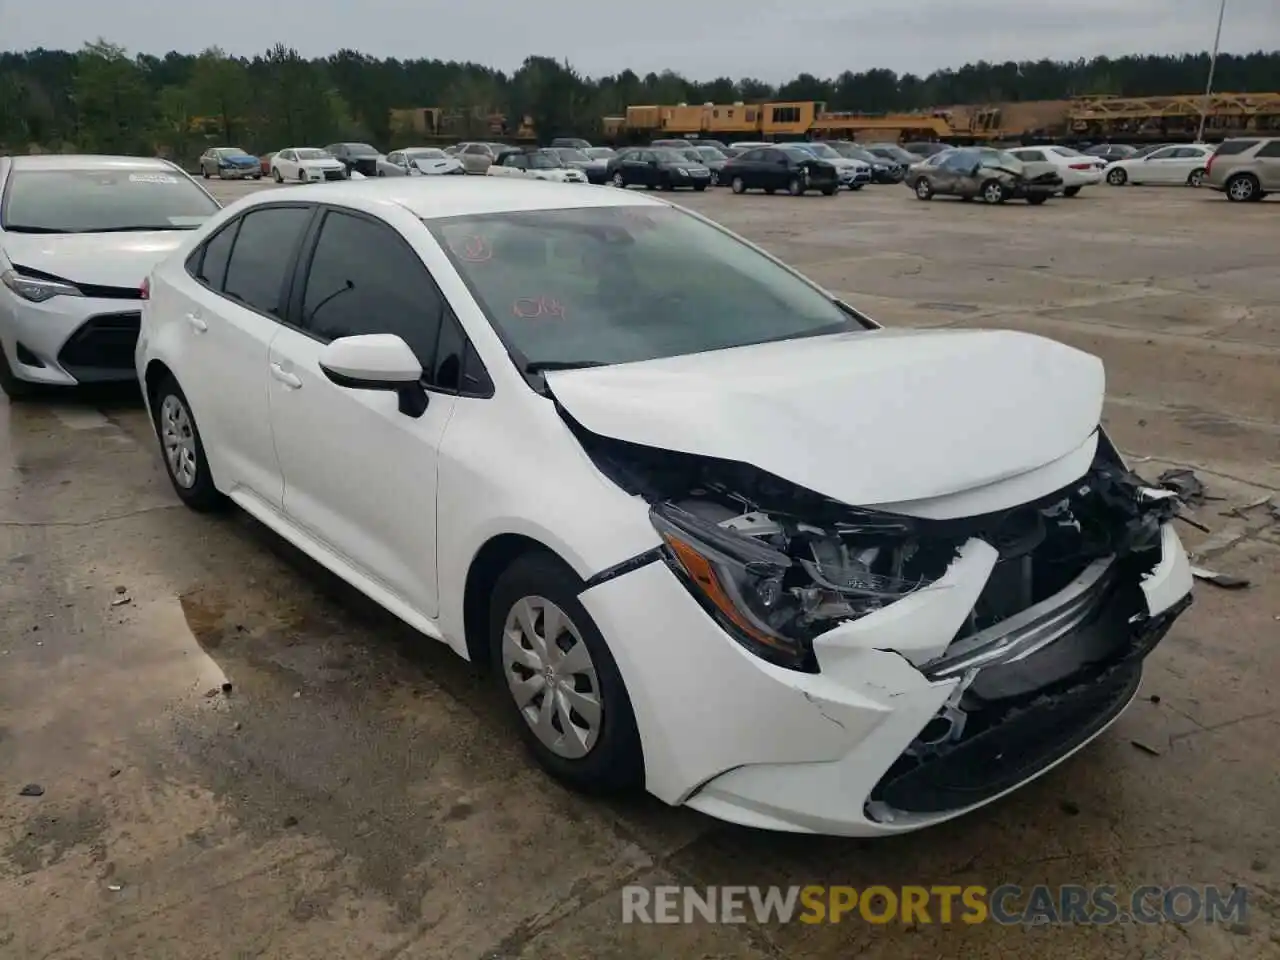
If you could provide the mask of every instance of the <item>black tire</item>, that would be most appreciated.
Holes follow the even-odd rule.
[[[914,185],[914,193],[918,200],[927,201],[933,199],[934,193],[931,183],[927,177],[919,177]]]
[[[1080,192],[1082,188],[1080,186],[1064,187],[1063,194],[1064,196],[1069,198],[1077,196]]]
[[[205,179],[210,179],[210,175],[207,169],[202,164],[201,171],[202,177]]]
[[[284,181],[284,179],[278,168],[272,168],[272,173],[274,181],[278,184],[282,184]]]
[[[694,184],[693,188],[695,192],[704,192],[707,188],[707,184]]]
[[[39,385],[18,378],[13,372],[3,346],[0,344],[0,388],[8,397],[11,402],[20,402],[31,399],[37,395],[40,389]]]
[[[1029,205],[1043,205],[1047,200],[1049,195],[1041,193],[1028,195],[1026,199]]]
[[[304,169],[300,167],[297,176],[299,183],[307,183],[307,177]]]
[[[765,187],[764,192],[768,195],[772,195],[776,194],[776,188],[772,187]]]
[[[1259,200],[1263,197],[1259,181],[1251,174],[1243,173],[1232,176],[1225,184],[1225,192],[1230,201],[1237,202],[1250,202]]]
[[[1007,198],[1007,191],[1005,187],[999,180],[993,178],[984,182],[981,186],[979,191],[985,203],[990,204],[1003,204]]]
[[[838,188],[834,187],[824,187],[821,192],[825,196],[832,196],[836,195]]]
[[[162,460],[172,485],[180,500],[194,511],[204,513],[217,511],[225,507],[228,500],[214,485],[196,420],[185,395],[176,380],[167,375],[156,387],[150,399],[153,424],[161,450]],[[166,447],[164,419],[170,401],[175,401],[186,415],[189,431],[183,431],[181,435],[190,439],[194,448],[194,480],[189,486],[180,481]]]
[[[731,189],[734,194],[740,195],[746,192],[745,181],[740,177],[734,177],[731,182]]]
[[[864,184],[860,183],[850,184],[850,190],[855,192],[859,191],[863,188]]]
[[[385,173],[380,167],[377,171],[377,176],[380,177],[385,177]]]
[[[490,598],[489,637],[490,655],[498,685],[525,742],[539,765],[556,779],[577,790],[592,793],[616,792],[640,786],[644,778],[643,756],[634,714],[621,674],[605,640],[578,598],[583,583],[562,561],[546,552],[531,552],[516,559],[498,579]],[[538,737],[511,694],[503,652],[504,626],[515,605],[525,598],[541,598],[557,606],[572,623],[585,646],[595,673],[601,716],[598,735],[584,756],[572,760],[555,752]]]
[[[262,175],[261,173],[257,173],[252,176],[253,180],[257,181],[262,179]]]
[[[1128,176],[1125,170],[1121,168],[1116,168],[1109,171],[1106,176],[1107,183],[1112,186],[1124,186],[1128,180]]]
[[[788,194],[794,197],[800,196],[805,192],[801,180],[797,177],[793,177],[788,181],[787,188]]]
[[[1188,187],[1198,188],[1202,185],[1206,172],[1203,168],[1192,170],[1186,182]]]

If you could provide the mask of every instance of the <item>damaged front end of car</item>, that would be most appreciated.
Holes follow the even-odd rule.
[[[878,624],[857,641],[906,658],[928,683],[952,685],[945,703],[882,777],[866,802],[867,818],[884,823],[970,808],[1025,781],[1085,743],[1116,718],[1137,692],[1143,660],[1190,601],[1188,572],[1167,596],[1151,597],[1148,582],[1173,551],[1187,564],[1170,524],[1178,510],[1177,498],[1149,487],[1125,465],[1102,431],[1088,474],[1066,488],[1011,509],[960,519],[928,519],[849,506],[746,464],[660,450],[597,435],[571,423],[592,460],[613,482],[650,503],[650,517],[662,540],[661,557],[712,618],[741,646],[776,666],[807,673],[822,673],[825,645],[856,630],[861,621]],[[882,630],[876,614],[901,605],[938,603],[948,590],[949,615],[929,622],[947,624],[939,636],[915,636],[922,621],[906,617]]]

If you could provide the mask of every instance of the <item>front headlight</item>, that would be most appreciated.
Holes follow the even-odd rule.
[[[70,296],[79,297],[83,296],[82,292],[74,286],[64,282],[23,277],[10,268],[0,275],[0,281],[18,296],[30,302],[41,303],[58,296]]]
[[[653,506],[650,519],[665,543],[664,558],[701,605],[732,638],[756,655],[776,665],[805,672],[818,672],[812,640],[841,623],[871,613],[936,580],[955,553],[949,545],[923,551],[899,518],[869,515],[856,529],[829,529],[753,514],[749,516],[754,529],[747,531],[706,519],[670,502]]]

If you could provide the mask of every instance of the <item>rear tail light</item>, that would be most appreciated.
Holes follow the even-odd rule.
[[[1089,170],[1094,168],[1095,164],[1091,163],[1078,163],[1070,165],[1070,169],[1077,170]]]
[[[149,278],[144,278],[139,287],[139,296],[141,300],[149,300],[150,287]]]
[[[1205,168],[1205,175],[1208,176],[1211,172],[1212,167],[1215,156],[1214,154],[1210,154],[1207,160]]]

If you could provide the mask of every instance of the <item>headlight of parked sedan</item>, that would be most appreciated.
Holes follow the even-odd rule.
[[[670,502],[654,505],[649,516],[665,544],[664,559],[703,607],[731,637],[757,656],[782,667],[808,672],[817,672],[812,640],[843,622],[860,618],[930,584],[943,574],[956,553],[954,543],[936,543],[923,548],[902,518],[866,513],[864,521],[818,526],[763,514],[749,514],[718,523]]]
[[[30,302],[41,303],[58,296],[70,296],[79,297],[83,296],[82,292],[71,284],[59,281],[26,277],[18,274],[10,268],[0,275],[0,281],[18,296]]]

